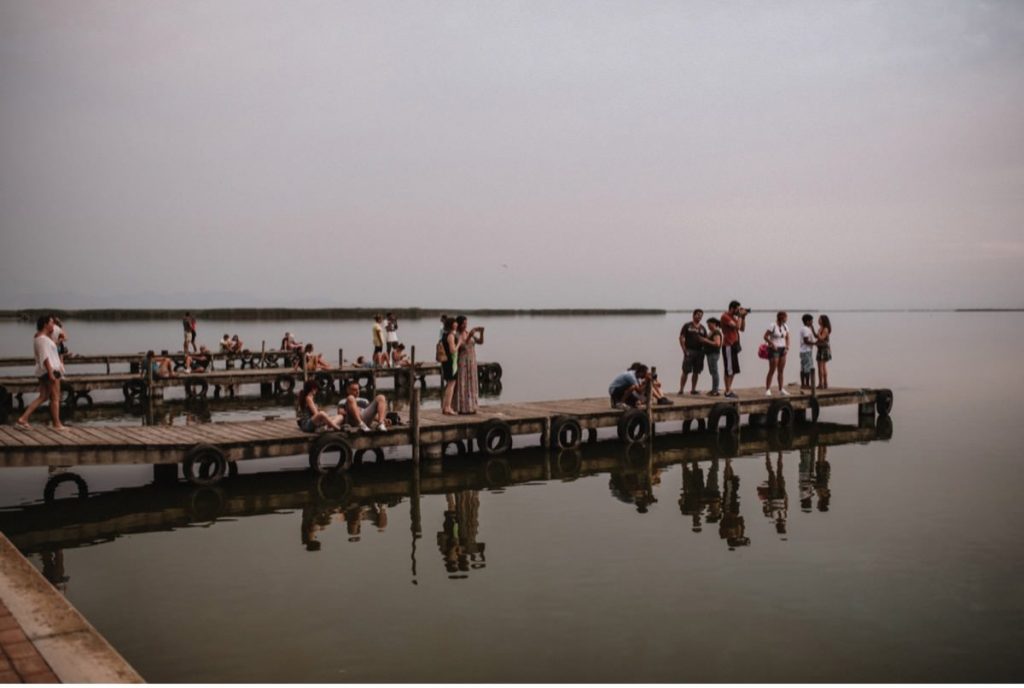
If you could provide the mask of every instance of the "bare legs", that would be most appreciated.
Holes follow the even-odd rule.
[[[446,415],[456,415],[452,405],[454,396],[456,380],[452,379],[446,383],[442,406],[442,413]]]
[[[819,382],[818,387],[821,389],[828,389],[828,363],[825,361],[818,361],[818,372]]]
[[[785,367],[787,354],[783,354],[782,356],[769,358],[769,370],[766,378],[765,387],[766,391],[770,391],[773,376],[777,375],[777,384],[779,390],[783,390],[784,371]]]
[[[16,424],[21,427],[25,428],[30,427],[28,420],[32,414],[44,403],[48,400],[50,401],[50,412],[52,425],[54,429],[63,429],[65,426],[61,423],[59,415],[60,407],[60,379],[52,379],[45,383],[41,383],[39,389],[39,396],[29,404],[21,416],[17,419]]]

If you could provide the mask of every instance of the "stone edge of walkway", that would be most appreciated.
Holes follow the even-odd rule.
[[[60,592],[56,590],[4,535],[0,532],[0,598],[20,625],[24,633],[62,683],[144,683],[143,679],[87,620],[82,616]]]

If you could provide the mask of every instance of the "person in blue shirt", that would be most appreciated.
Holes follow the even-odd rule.
[[[646,365],[639,363],[634,363],[628,370],[616,376],[609,386],[609,395],[612,406],[617,407],[621,404],[634,407],[641,405],[644,401],[642,392],[643,386],[649,379],[649,371]]]

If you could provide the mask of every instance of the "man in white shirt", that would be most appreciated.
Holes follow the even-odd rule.
[[[804,314],[802,317],[802,325],[800,333],[800,382],[802,390],[811,389],[814,374],[814,345],[816,341],[816,336],[813,330],[813,318],[811,314]]]
[[[53,430],[66,430],[59,417],[60,403],[60,380],[65,370],[55,342],[51,337],[54,329],[54,318],[48,314],[37,319],[37,331],[34,337],[33,346],[36,364],[35,374],[39,381],[39,396],[31,402],[16,422],[16,426],[23,429],[31,428],[28,420],[39,406],[49,400]]]

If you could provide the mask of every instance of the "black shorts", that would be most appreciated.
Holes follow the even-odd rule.
[[[727,376],[733,376],[740,373],[739,357],[739,350],[738,346],[722,346],[723,374]]]
[[[456,369],[453,361],[449,360],[444,362],[441,364],[442,376],[445,382],[449,382],[456,379]]]
[[[682,372],[686,374],[693,373],[699,373],[703,372],[704,366],[704,352],[700,350],[685,350],[682,366]]]
[[[373,354],[378,354],[383,352],[383,347],[381,346],[374,346]]]

